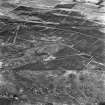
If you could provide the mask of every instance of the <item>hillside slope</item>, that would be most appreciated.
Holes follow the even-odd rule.
[[[64,1],[60,0],[56,1],[57,0],[43,0],[20,0],[1,0],[0,3],[0,105],[97,105],[104,104],[105,100],[105,37],[105,14],[104,3],[102,2],[90,0],[86,1],[87,0],[75,0],[71,1],[65,0]]]

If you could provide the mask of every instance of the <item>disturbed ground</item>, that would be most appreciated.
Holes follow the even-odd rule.
[[[104,9],[102,5],[97,5],[101,3],[93,4],[82,2],[69,2],[63,3],[55,2],[56,0],[51,4],[47,1],[43,2],[40,0],[40,3],[21,0],[21,2],[18,0],[15,2],[11,1],[9,4],[6,0],[4,4],[2,0],[0,3],[0,64],[0,105],[99,105],[104,104],[105,100],[105,53],[105,38],[104,13]]]

